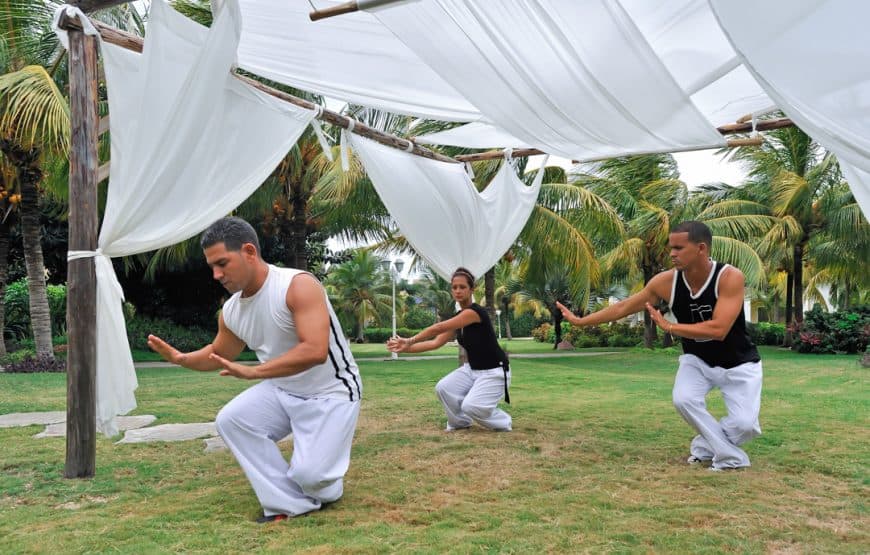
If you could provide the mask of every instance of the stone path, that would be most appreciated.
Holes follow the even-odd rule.
[[[156,417],[152,415],[143,415],[139,416],[121,416],[116,418],[116,422],[120,431],[130,430],[147,426],[155,421]],[[66,433],[66,424],[65,420],[61,422],[49,424],[44,431],[33,436],[34,438],[55,437],[65,437]]]
[[[115,444],[192,440],[203,439],[205,452],[214,452],[228,449],[223,441],[218,435],[213,422],[199,423],[165,424],[149,427],[157,418],[152,415],[141,415],[137,416],[121,416],[116,419],[119,430],[125,432],[124,437]],[[53,437],[66,437],[66,411],[45,412],[15,413],[0,416],[0,428],[21,427],[37,425],[46,425],[45,430],[31,437],[39,439]],[[288,435],[278,442],[286,442],[292,439],[292,435]]]

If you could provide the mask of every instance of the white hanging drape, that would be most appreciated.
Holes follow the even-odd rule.
[[[610,0],[506,0],[486,3],[475,0],[433,0],[385,6],[370,12],[480,111],[486,120],[523,143],[566,158],[584,160],[628,154],[681,151],[688,148],[725,146],[725,140],[694,106],[618,2]]]
[[[358,12],[313,22],[308,18],[312,6],[303,0],[213,0],[212,6],[220,6],[227,2],[239,2],[243,16],[241,37],[238,49],[238,66],[274,81],[331,97],[388,111],[448,121],[473,121],[480,117],[479,111],[441,77],[401,43],[395,36],[368,13]],[[318,0],[317,6],[323,7],[328,4]]]
[[[541,184],[543,171],[539,172],[532,186],[527,186],[518,178],[512,165],[506,162],[483,192],[478,192],[462,165],[427,159],[381,145],[370,140],[354,135],[350,143],[360,158],[380,197],[407,240],[432,269],[447,280],[458,266],[464,266],[478,278],[496,264],[517,238],[533,210]]]
[[[107,436],[117,433],[114,417],[134,409],[137,382],[127,339],[122,308],[123,294],[109,259],[148,251],[186,240],[235,208],[261,184],[299,137],[315,114],[282,102],[246,86],[230,75],[238,40],[239,12],[232,2],[218,14],[209,30],[177,14],[162,0],[153,1],[144,51],[141,55],[105,43],[101,44],[109,94],[111,145],[111,164],[107,203],[96,253],[71,253],[71,258],[95,256],[97,280],[97,426]]]
[[[781,109],[803,130],[836,156],[865,217],[870,217],[870,43],[867,39],[865,26],[870,16],[870,3],[860,0],[768,0],[761,2],[746,0],[710,0],[722,27],[756,79]]]

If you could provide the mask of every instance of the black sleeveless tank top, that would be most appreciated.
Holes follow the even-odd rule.
[[[459,329],[456,334],[458,343],[466,350],[470,367],[474,370],[486,370],[500,367],[507,368],[508,360],[506,355],[498,343],[497,338],[487,311],[475,302],[469,308],[478,314],[481,321]]]
[[[709,365],[730,368],[749,362],[756,362],[760,360],[758,352],[747,333],[743,308],[723,341],[682,338],[683,352],[697,356]],[[679,323],[695,323],[711,320],[718,296],[718,283],[721,273],[728,265],[714,261],[713,271],[697,295],[693,296],[682,271],[676,271],[672,288],[670,308]]]

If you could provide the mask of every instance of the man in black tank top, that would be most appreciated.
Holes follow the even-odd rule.
[[[762,367],[758,351],[747,334],[743,308],[745,289],[743,273],[736,268],[710,259],[711,231],[702,222],[690,221],[675,225],[669,236],[670,255],[675,268],[655,275],[639,293],[581,319],[557,302],[564,317],[574,325],[593,325],[617,320],[646,309],[657,325],[667,332],[681,338],[683,349],[673,391],[673,402],[679,413],[699,434],[691,441],[689,464],[710,461],[714,471],[750,466],[749,457],[739,446],[761,433],[758,417],[760,409],[762,378]],[[705,394],[717,387],[721,390],[728,414],[717,421],[706,409]],[[676,322],[669,321],[654,307],[661,299],[668,302]]]

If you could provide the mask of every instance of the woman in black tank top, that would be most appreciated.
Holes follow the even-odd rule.
[[[484,308],[473,302],[474,277],[466,268],[457,268],[450,281],[454,300],[462,307],[456,316],[428,327],[411,338],[392,337],[386,344],[390,352],[419,353],[435,349],[455,338],[467,353],[467,362],[439,381],[436,387],[436,392],[444,407],[447,415],[447,431],[471,427],[473,421],[489,429],[500,431],[510,431],[512,426],[511,416],[496,406],[503,396],[509,404],[510,371],[506,354],[499,345],[488,314]]]

